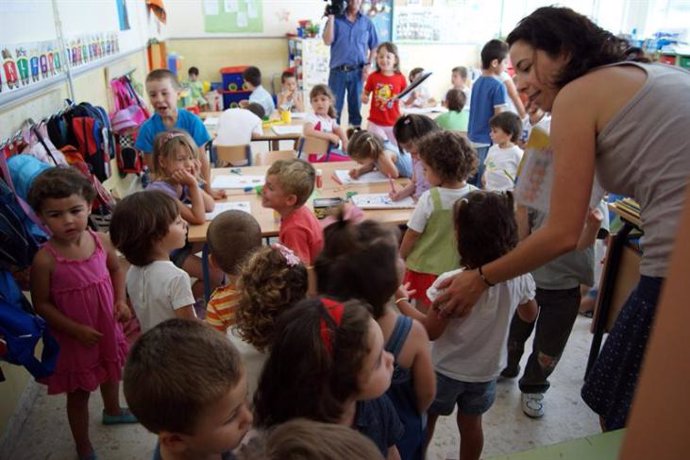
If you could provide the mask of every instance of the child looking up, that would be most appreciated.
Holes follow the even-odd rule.
[[[264,109],[265,113],[268,115],[272,114],[275,109],[274,99],[271,95],[261,84],[262,77],[260,69],[254,66],[250,66],[245,69],[242,76],[247,89],[251,91],[248,102],[246,104],[253,102],[260,104]]]
[[[401,311],[422,321],[434,343],[432,349],[432,358],[437,377],[437,396],[429,410],[427,440],[432,439],[438,415],[450,415],[457,404],[460,438],[460,458],[464,460],[479,460],[483,447],[482,414],[489,410],[495,399],[496,379],[506,363],[506,345],[510,320],[516,309],[523,320],[532,322],[536,318],[535,287],[531,275],[527,274],[496,285],[491,284],[468,315],[461,318],[444,318],[441,311],[429,310],[425,316],[405,302],[399,303]],[[445,279],[465,269],[479,268],[509,251],[517,244],[517,225],[515,219],[512,195],[489,192],[476,191],[457,201],[453,209],[458,251],[463,268],[442,274],[428,291],[428,298],[433,301],[440,293],[438,287]]]
[[[145,191],[129,195],[119,202],[113,213],[110,229],[110,234],[114,244],[131,265],[127,273],[126,281],[127,291],[140,323],[142,332],[146,332],[162,321],[177,317],[191,319],[197,318],[193,307],[195,301],[189,276],[186,272],[176,267],[170,259],[170,254],[173,250],[184,247],[187,231],[187,223],[181,218],[176,201],[162,191]]]
[[[251,426],[253,417],[246,400],[247,388],[244,368],[238,352],[225,336],[200,322],[171,319],[160,324],[141,336],[131,349],[124,372],[124,394],[133,412],[146,429],[158,436],[153,458],[164,460],[217,458],[230,460],[234,458],[231,451],[237,447]]]
[[[370,110],[369,121],[367,129],[382,139],[397,144],[393,132],[393,126],[400,116],[399,100],[390,100],[405,89],[407,85],[405,78],[400,71],[400,65],[397,47],[388,41],[378,45],[376,56],[377,70],[368,76],[361,99],[363,104],[369,103],[369,97],[373,94]]]
[[[343,304],[334,300],[317,298],[304,300],[279,317],[274,330],[275,337],[254,397],[256,424],[259,428],[269,428],[293,419],[303,417],[317,421],[341,424],[356,429],[374,441],[383,457],[398,458],[395,444],[404,431],[390,401],[384,394],[390,385],[393,367],[393,356],[384,350],[382,331],[362,302],[353,300]]]
[[[456,89],[451,89],[447,91],[444,102],[444,106],[448,109],[448,112],[442,114],[437,117],[435,121],[442,128],[448,130],[466,132],[468,128],[469,116],[469,112],[463,108],[465,108],[466,95],[462,90]]]
[[[356,179],[362,175],[376,169],[390,178],[411,177],[413,172],[411,155],[404,152],[399,151],[398,148],[387,140],[382,142],[380,138],[369,131],[357,131],[353,135],[348,144],[348,153],[351,158],[362,166],[352,169],[349,173],[350,177]]]
[[[313,191],[315,183],[315,171],[312,165],[302,160],[278,160],[271,165],[267,172],[265,184],[262,190],[262,206],[273,209],[281,216],[279,235],[280,242],[295,252],[306,266],[312,265],[323,245],[322,231],[319,223],[311,210],[305,204]]]
[[[403,100],[406,107],[422,108],[435,105],[436,102],[431,97],[428,90],[424,84],[422,84],[416,88]],[[420,67],[416,67],[411,70],[409,74],[409,82],[412,83],[421,77],[424,72],[424,69]]]
[[[154,162],[152,158],[155,137],[162,132],[175,128],[186,131],[193,140],[198,150],[198,157],[200,161],[200,175],[203,181],[205,191],[215,199],[226,197],[224,191],[210,189],[210,163],[205,151],[205,145],[212,139],[199,117],[183,109],[177,109],[177,101],[181,87],[175,75],[167,69],[158,69],[149,73],[145,83],[148,96],[155,111],[154,115],[140,127],[135,144],[135,148],[143,152],[146,165],[152,170],[154,169]]]
[[[46,170],[34,180],[28,195],[29,203],[52,234],[51,238],[35,255],[31,269],[31,295],[37,313],[45,319],[61,348],[54,373],[40,382],[48,385],[48,394],[67,393],[67,416],[79,459],[96,458],[89,436],[89,418],[88,401],[91,393],[100,387],[104,407],[103,424],[136,423],[136,419],[127,410],[120,407],[118,390],[128,346],[119,321],[129,320],[130,312],[126,302],[123,272],[120,268],[116,252],[108,236],[88,229],[88,218],[95,192],[89,181],[77,169],[58,167]]]
[[[237,286],[240,265],[251,253],[261,247],[261,227],[251,214],[236,210],[228,210],[215,217],[209,226],[207,232],[207,242],[209,254],[209,265],[217,267],[225,274],[226,283],[215,290],[208,301],[205,321],[220,332],[226,332],[228,328],[236,323],[236,312],[240,300],[241,292]]]
[[[490,191],[513,191],[519,166],[524,152],[515,144],[522,132],[522,124],[518,116],[512,112],[503,112],[491,118],[490,123],[490,136],[493,143],[487,154],[484,174],[482,178],[482,187]]]
[[[423,416],[433,400],[435,391],[435,381],[430,354],[428,337],[422,325],[416,321],[397,313],[393,306],[393,296],[400,286],[401,276],[397,231],[370,220],[357,224],[344,220],[341,212],[338,221],[325,228],[325,246],[315,265],[319,293],[339,299],[357,298],[366,301],[374,318],[382,329],[386,351],[393,354],[395,362],[394,378],[387,394],[393,403],[405,429],[404,434],[396,444],[403,459],[424,459],[425,422]],[[401,297],[395,303],[405,299]]]
[[[347,149],[348,138],[345,132],[336,120],[336,112],[334,104],[334,98],[332,93],[328,86],[321,84],[316,84],[310,92],[310,102],[312,107],[313,113],[307,114],[303,128],[303,132],[304,136],[315,137],[327,140],[336,147],[342,140],[341,149]]]
[[[449,131],[440,131],[429,134],[418,142],[419,153],[425,175],[432,188],[422,194],[410,218],[400,248],[400,255],[406,262],[407,269],[404,280],[416,293],[412,295],[426,309],[430,304],[425,292],[440,274],[459,267],[459,260],[454,247],[452,210],[454,202],[476,188],[466,183],[467,178],[475,171],[477,162],[474,151],[462,135]]]
[[[440,129],[433,119],[423,115],[411,114],[400,117],[394,127],[394,133],[397,140],[398,146],[401,150],[410,153],[413,165],[412,182],[401,189],[390,192],[391,199],[395,201],[411,196],[417,201],[424,191],[428,190],[430,186],[425,177],[418,153],[417,141],[427,134],[436,131]]]
[[[281,75],[281,90],[278,96],[278,106],[284,110],[291,110],[297,112],[304,112],[305,110],[302,94],[298,87],[296,76],[292,71],[286,70]]]

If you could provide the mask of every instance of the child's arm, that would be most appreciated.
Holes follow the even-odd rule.
[[[303,128],[303,132],[304,136],[310,137],[314,137],[326,140],[334,144],[338,144],[340,137],[334,133],[319,131],[314,129],[314,123],[305,123]]]
[[[405,186],[401,189],[394,192],[389,192],[389,196],[393,201],[397,201],[405,198],[414,194],[415,188],[416,188],[415,183],[413,177],[413,181]]]
[[[417,350],[411,367],[416,398],[417,408],[420,414],[425,413],[433,401],[436,393],[436,381],[434,369],[432,361],[428,335],[423,325],[419,321],[414,321],[409,336],[417,346]]]
[[[377,168],[380,172],[386,176],[396,179],[399,177],[399,172],[393,161],[393,157],[394,153],[384,150],[382,154],[378,157]]]
[[[365,88],[362,92],[361,99],[362,104],[368,104],[369,102],[369,93],[371,93],[367,90]]]
[[[193,305],[189,305],[174,310],[175,316],[177,318],[183,319],[196,320],[197,318]]]
[[[55,260],[46,250],[42,249],[35,256],[31,267],[30,280],[31,285],[30,289],[32,301],[37,313],[47,321],[51,328],[64,333],[74,338],[86,346],[93,346],[101,339],[102,333],[86,325],[78,323],[62,313],[57,308],[50,300],[50,280],[55,267]]]
[[[400,254],[401,258],[406,259],[412,251],[417,241],[421,235],[421,233],[408,228],[405,233],[402,240],[400,248]]]
[[[486,176],[486,170],[485,168],[483,175],[482,173],[481,181],[481,185],[482,189],[485,189],[486,187],[486,181],[487,183]]]
[[[356,179],[360,177],[362,175],[372,171],[375,169],[375,164],[376,163],[372,162],[360,166],[349,171],[349,174],[351,178]]]
[[[603,220],[603,216],[598,208],[593,208],[588,212],[585,224],[576,248],[578,250],[583,250],[593,245]]]
[[[534,322],[536,320],[538,313],[538,306],[535,299],[531,299],[525,303],[518,305],[517,313],[521,320],[528,323]]]
[[[399,452],[396,446],[395,445],[388,447],[388,451],[387,455],[386,460],[401,460],[401,457]]]
[[[199,225],[205,223],[205,204],[202,190],[199,188],[196,177],[187,171],[181,169],[172,173],[171,178],[175,182],[188,187],[191,204],[191,208],[178,199],[178,207],[181,217],[190,224]]]
[[[123,322],[128,321],[131,317],[131,312],[127,304],[126,299],[125,277],[126,273],[122,270],[116,250],[107,234],[99,232],[97,237],[100,237],[101,241],[107,256],[106,264],[109,271],[114,292],[114,315],[117,321]]]
[[[293,106],[296,110],[298,112],[304,112],[305,110],[303,98],[301,92],[297,89],[293,95]]]
[[[340,126],[339,125],[335,127],[334,126],[333,133],[338,136],[341,142],[341,148],[343,151],[347,151],[347,148],[348,140],[346,131]]]
[[[525,107],[520,98],[516,87],[512,79],[509,78],[503,81],[506,88],[508,96],[512,101],[515,107],[518,112],[520,119],[524,119],[526,115]]]

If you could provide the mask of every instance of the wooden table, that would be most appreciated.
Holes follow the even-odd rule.
[[[356,166],[356,162],[335,162],[329,163],[314,164],[314,167],[323,171],[323,188],[315,190],[312,198],[320,198],[339,197],[345,199],[347,192],[370,193],[387,193],[390,189],[390,185],[385,183],[346,185],[341,185],[333,179],[333,172],[337,169],[351,169]],[[263,237],[270,237],[278,235],[280,225],[279,218],[275,217],[272,209],[264,208],[261,204],[261,198],[254,191],[245,193],[241,190],[227,190],[228,196],[227,201],[249,201],[251,208],[251,214],[256,218],[260,225]],[[405,224],[409,219],[412,209],[393,209],[389,210],[364,210],[365,218],[398,225]],[[189,242],[205,242],[209,221],[203,224],[190,226],[188,236]],[[265,175],[269,166],[253,166],[241,168],[242,173],[248,175]],[[230,174],[230,168],[212,169],[212,177],[222,174]],[[399,187],[409,183],[409,179],[397,179],[395,184]],[[311,206],[311,197],[306,205]]]
[[[263,134],[257,137],[253,137],[251,141],[267,141],[269,144],[269,150],[274,151],[280,150],[279,142],[282,140],[290,140],[295,142],[302,136],[302,132],[296,133],[292,133],[278,134],[272,129],[272,125],[265,123],[263,129]],[[216,111],[214,112],[202,112],[199,116],[204,120],[207,118],[218,118],[223,113]],[[293,116],[290,126],[303,126],[305,122],[305,118],[294,118]],[[205,125],[211,136],[215,138],[217,126],[207,125]],[[271,116],[270,121],[276,121],[279,119],[278,113],[274,112]],[[281,124],[280,126],[287,126]]]

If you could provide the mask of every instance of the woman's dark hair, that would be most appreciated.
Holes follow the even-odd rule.
[[[475,173],[478,165],[478,160],[476,152],[465,137],[457,132],[449,131],[439,131],[428,134],[419,140],[418,144],[419,156],[442,180],[463,181]]]
[[[324,229],[324,247],[313,265],[317,279],[317,290],[320,294],[342,300],[361,299],[369,304],[373,316],[376,320],[384,314],[386,305],[396,291],[400,283],[398,271],[398,237],[396,228],[386,226],[370,219],[357,224],[344,220],[342,209],[337,216],[337,221]]]
[[[408,114],[400,117],[396,122],[393,129],[394,135],[398,144],[417,140],[423,136],[431,132],[440,130],[441,129],[434,120],[424,115],[414,114]]]
[[[292,419],[302,417],[323,422],[338,423],[343,413],[344,403],[360,391],[358,381],[366,355],[370,352],[368,338],[371,316],[363,304],[358,301],[345,302],[339,327],[320,299],[303,299],[278,318],[275,328],[275,340],[265,364],[254,396],[255,426],[262,428],[269,428]],[[324,343],[322,325],[327,331],[330,347]]]
[[[527,42],[534,48],[546,52],[549,56],[554,58],[564,53],[569,56],[569,60],[556,78],[555,83],[556,87],[562,87],[596,67],[625,60],[624,51],[625,41],[618,38],[609,32],[599,27],[586,17],[568,8],[548,6],[540,8],[521,20],[518,25],[507,37],[508,44],[512,46],[516,42],[520,40]]]
[[[91,209],[91,203],[97,195],[92,185],[86,177],[75,168],[62,166],[48,169],[39,174],[34,180],[29,190],[27,200],[31,207],[40,214],[42,206],[46,199],[56,199],[67,198],[74,194],[80,196],[88,203],[88,209]]]
[[[470,193],[455,203],[453,212],[456,232],[458,251],[461,257],[462,265],[472,269],[477,268],[494,260],[506,254],[516,246],[518,241],[517,226],[513,204],[513,195],[509,192],[498,192],[476,191]]]

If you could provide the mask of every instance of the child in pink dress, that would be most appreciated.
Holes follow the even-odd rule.
[[[36,178],[29,193],[29,201],[43,222],[51,231],[52,237],[34,257],[31,274],[31,293],[36,310],[47,322],[60,346],[60,352],[54,374],[40,381],[48,385],[48,394],[67,393],[67,414],[70,427],[80,459],[95,459],[96,455],[89,439],[89,421],[88,402],[90,393],[100,387],[104,405],[102,422],[106,424],[135,423],[137,419],[119,405],[119,383],[128,348],[121,326],[118,322],[129,319],[130,311],[125,301],[124,272],[120,268],[115,250],[107,235],[87,229],[90,208],[95,192],[88,180],[75,169],[58,167],[46,171]]]

